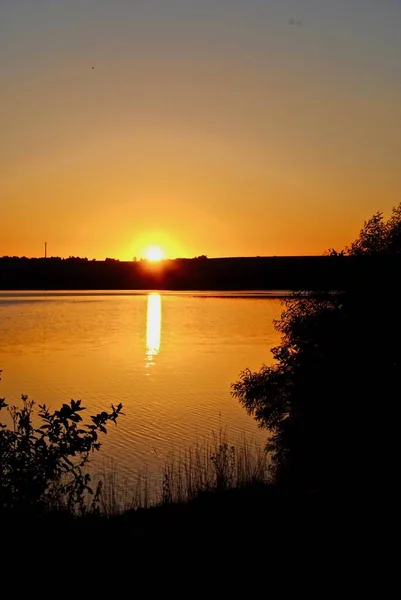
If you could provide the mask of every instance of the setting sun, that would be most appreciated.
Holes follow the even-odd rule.
[[[163,251],[160,247],[152,246],[146,250],[146,252],[145,256],[147,260],[152,261],[159,261],[163,259],[164,257],[164,253]]]

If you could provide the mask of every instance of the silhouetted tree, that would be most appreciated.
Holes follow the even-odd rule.
[[[398,282],[401,260],[401,203],[386,222],[380,212],[368,220],[352,245],[336,255],[354,257],[359,261],[359,273],[342,292],[322,291],[295,293],[285,301],[285,310],[274,326],[282,335],[282,343],[271,351],[275,361],[272,366],[263,366],[259,372],[244,371],[239,381],[233,384],[233,394],[268,432],[267,450],[271,452],[276,481],[286,485],[312,489],[327,489],[342,482],[350,489],[370,483],[391,464],[396,434],[392,427],[393,414],[400,395],[401,339],[401,315]]]

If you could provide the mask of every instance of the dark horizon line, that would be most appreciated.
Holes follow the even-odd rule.
[[[74,256],[63,257],[59,256],[36,256],[14,255],[6,255],[0,256],[0,260],[5,260],[9,259],[18,260],[60,260],[64,261],[73,260],[78,260],[92,262],[102,262],[111,261],[125,263],[151,262],[158,263],[188,260],[214,260],[257,259],[269,259],[276,258],[280,259],[287,258],[295,259],[300,258],[321,258],[328,255],[323,254],[297,254],[287,255],[283,254],[271,255],[254,255],[216,256],[210,257],[206,255],[202,255],[191,257],[185,257],[165,258],[155,261],[150,260],[145,257],[137,259],[128,260],[109,257],[103,259]]]

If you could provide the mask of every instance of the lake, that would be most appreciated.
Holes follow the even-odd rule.
[[[240,372],[247,367],[256,370],[264,363],[272,363],[270,349],[280,341],[272,323],[282,312],[280,293],[268,292],[98,292],[0,292],[0,320],[1,326],[0,367],[3,371],[0,386],[0,397],[5,397],[8,403],[19,401],[21,394],[27,394],[38,403],[46,403],[54,408],[71,399],[81,399],[91,415],[111,404],[123,403],[125,414],[104,438],[101,456],[112,460],[119,474],[129,480],[138,469],[145,470],[151,478],[157,478],[162,465],[170,453],[198,442],[223,428],[233,443],[243,436],[264,443],[266,433],[259,431],[254,421],[230,394],[230,384],[237,380]]]

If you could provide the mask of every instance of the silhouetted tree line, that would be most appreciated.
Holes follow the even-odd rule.
[[[263,366],[258,372],[244,371],[239,381],[233,385],[233,394],[269,433],[267,448],[272,454],[276,481],[282,485],[311,490],[341,490],[345,497],[358,489],[367,499],[377,492],[384,493],[395,485],[394,473],[398,466],[398,432],[396,424],[396,407],[400,399],[401,367],[401,299],[400,295],[401,203],[386,222],[380,212],[367,221],[354,243],[340,252],[330,251],[328,259],[358,266],[352,272],[352,276],[342,280],[341,293],[333,293],[316,284],[309,293],[299,292],[285,302],[285,310],[275,326],[282,335],[281,344],[272,350],[274,361],[273,366]]]
[[[204,256],[188,259],[165,260],[159,263],[152,263],[148,261],[126,262],[108,258],[104,261],[92,261],[85,258],[71,257],[67,259],[53,258],[32,259],[12,257],[0,257],[0,289],[126,289],[219,290],[325,289],[336,290],[344,289],[357,279],[368,280],[371,272],[395,268],[401,261],[400,255],[355,253],[332,253],[327,256],[305,257],[269,257],[208,259]]]

